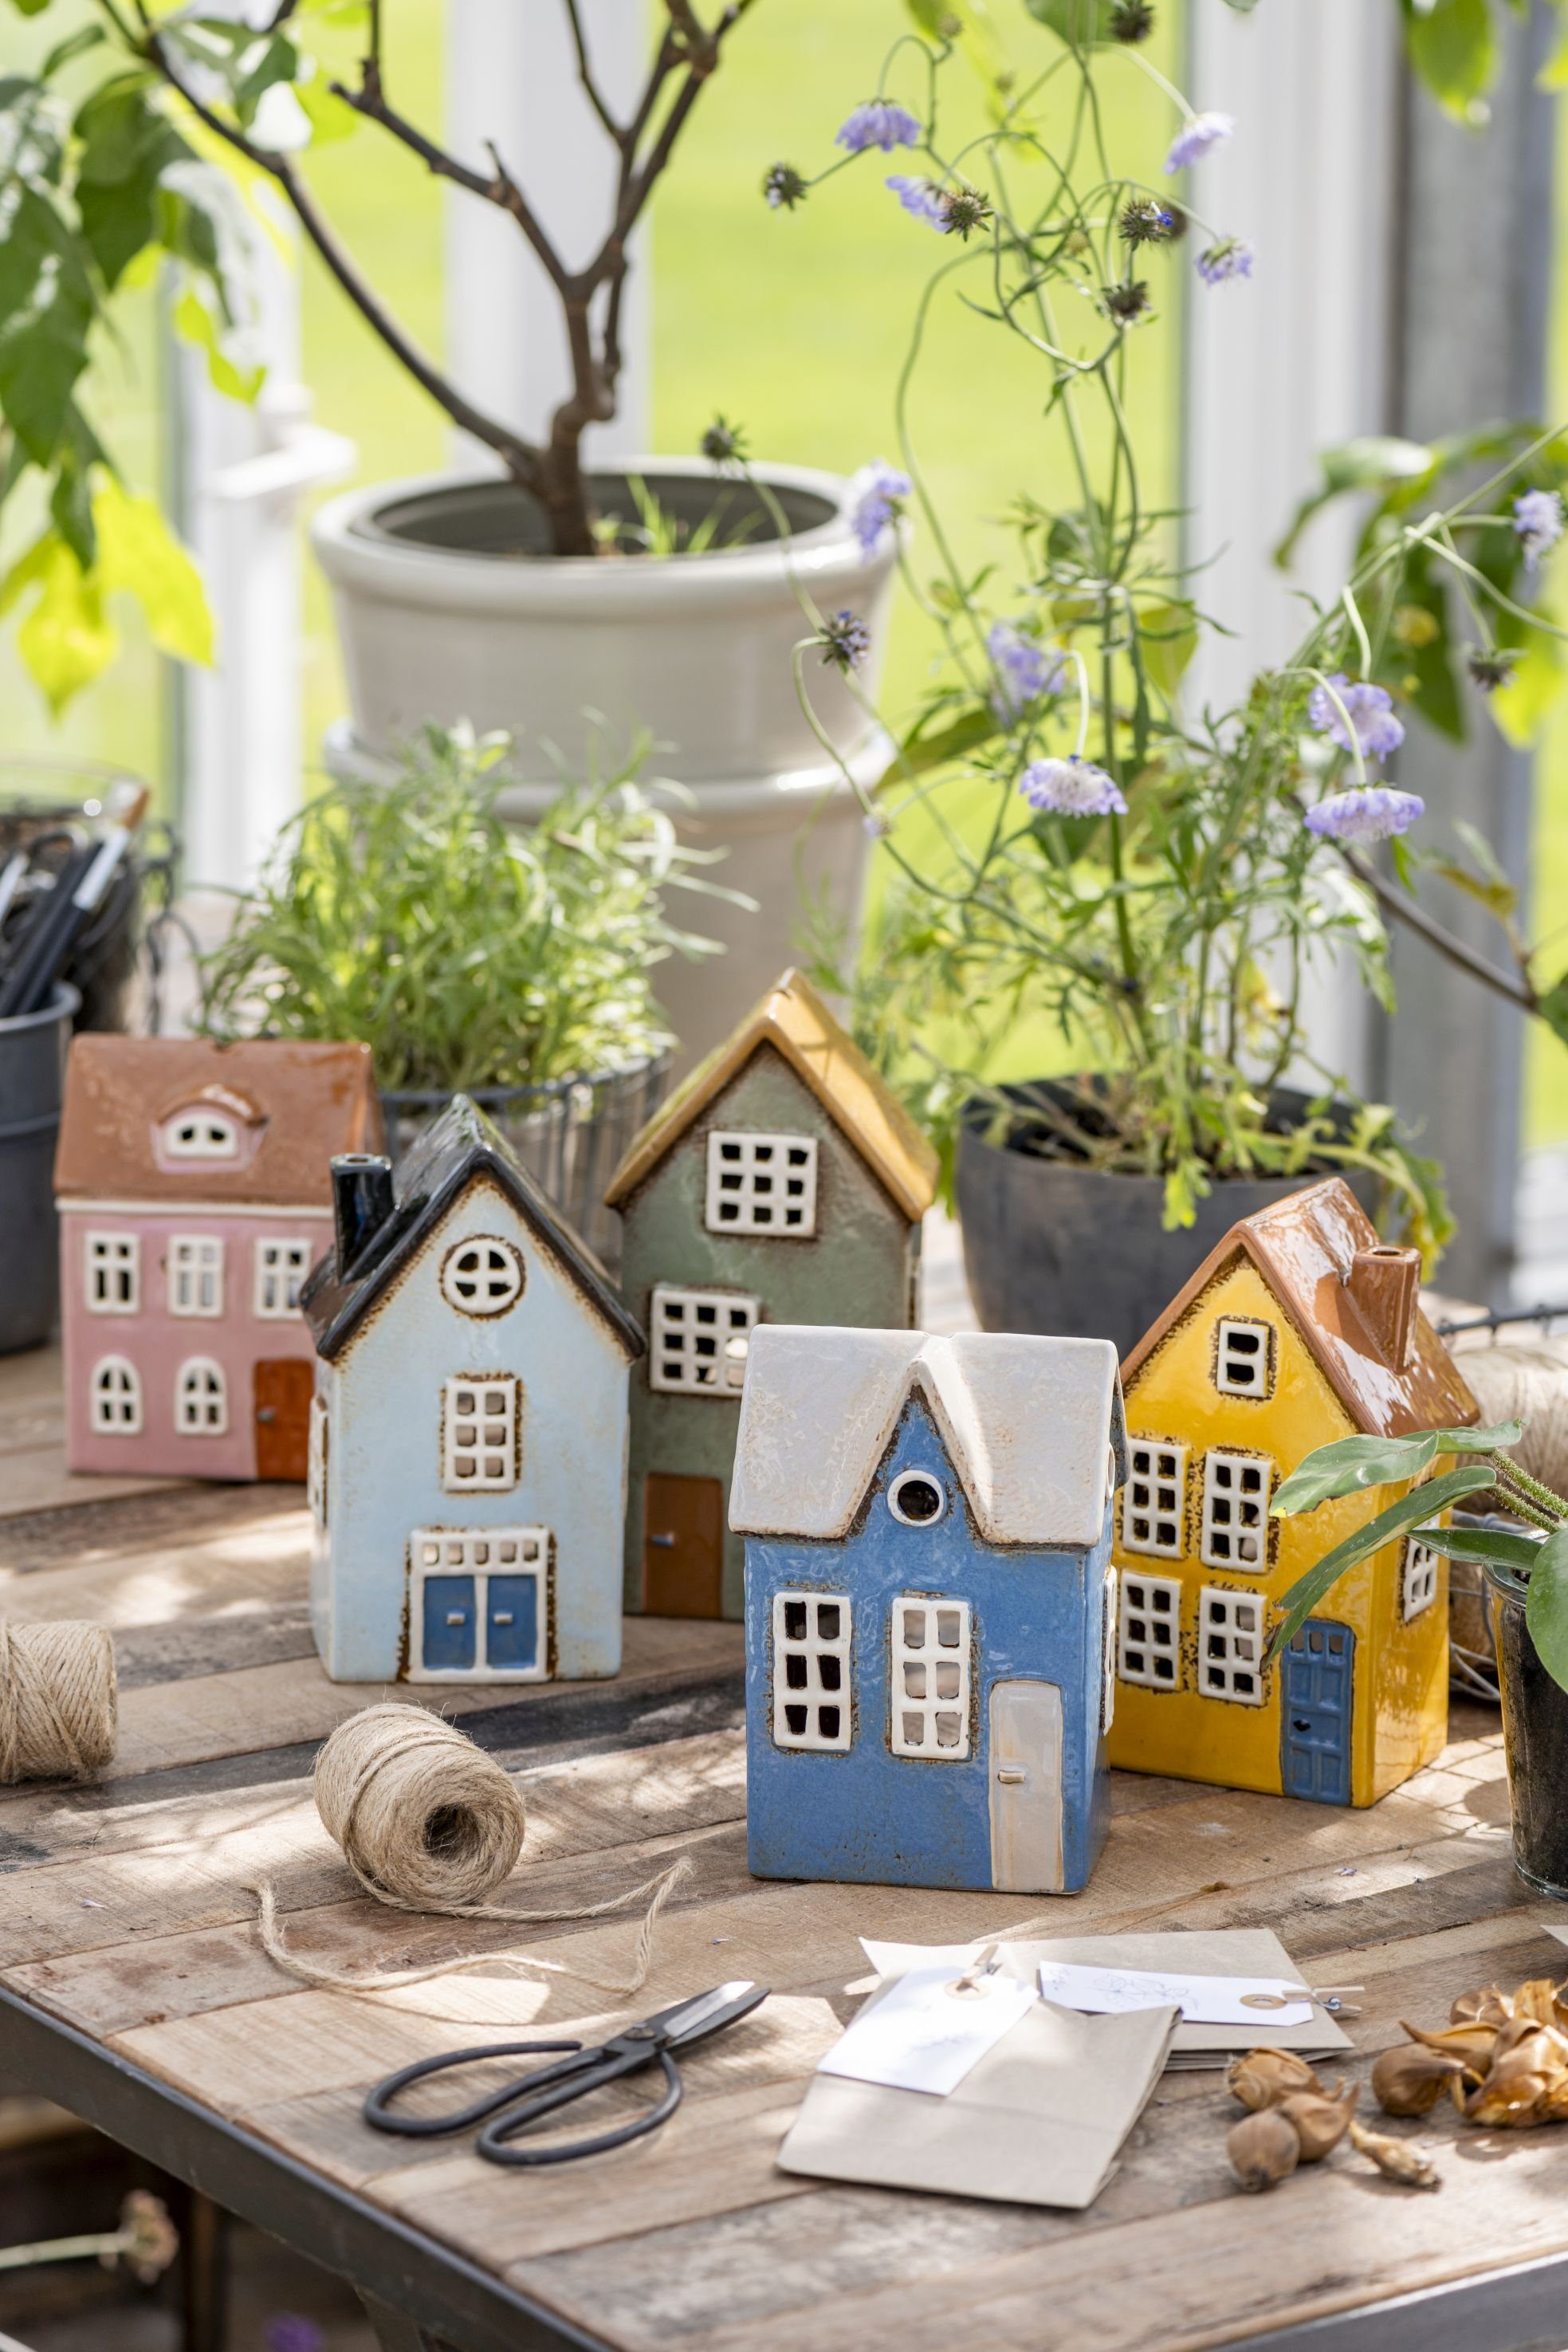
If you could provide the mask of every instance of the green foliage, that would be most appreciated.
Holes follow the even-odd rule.
[[[1400,1535],[1495,1483],[1495,1471],[1488,1462],[1471,1463],[1418,1486],[1364,1524],[1333,1549],[1280,1598],[1284,1615],[1270,1635],[1268,1656],[1278,1655],[1343,1575]]]
[[[1444,108],[1461,121],[1484,121],[1481,103],[1499,66],[1499,47],[1493,19],[1493,0],[1400,0],[1407,51],[1417,73]]]
[[[120,592],[139,602],[153,643],[173,657],[205,665],[214,656],[212,618],[193,563],[172,535],[155,500],[129,495],[107,468],[93,468],[89,529],[74,541],[61,522],[47,528],[0,581],[0,619],[18,608],[24,613],[16,641],[30,671],[56,715],[115,657],[120,638],[105,600]]]
[[[531,829],[509,828],[495,807],[506,739],[429,729],[392,785],[342,784],[308,804],[283,832],[261,885],[241,902],[228,940],[203,964],[204,1034],[367,1041],[383,1086],[420,1089],[505,1086],[623,1067],[670,1042],[652,992],[650,970],[670,952],[715,953],[712,943],[673,928],[661,898],[672,887],[702,890],[698,855],[679,847],[671,818],[636,783],[637,760],[608,781],[568,788]]]
[[[1489,1452],[1517,1444],[1523,1433],[1523,1423],[1513,1421],[1489,1428],[1439,1429],[1400,1437],[1354,1436],[1317,1448],[1278,1489],[1270,1507],[1270,1517],[1287,1517],[1312,1511],[1323,1502],[1377,1486],[1420,1476],[1440,1454]]]
[[[1568,1527],[1559,1527],[1540,1547],[1529,1569],[1529,1591],[1526,1605],[1526,1625],[1542,1664],[1560,1686],[1568,1688]]]

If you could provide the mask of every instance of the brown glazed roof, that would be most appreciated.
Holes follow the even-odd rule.
[[[193,1038],[141,1038],[91,1033],[76,1037],[69,1054],[55,1179],[59,1197],[212,1202],[225,1200],[284,1206],[330,1205],[329,1160],[334,1153],[382,1150],[383,1129],[370,1048],[364,1045],[262,1040],[225,1044]],[[204,1104],[236,1119],[245,1137],[238,1163],[202,1159],[176,1168],[160,1164],[154,1150],[154,1133],[175,1112]]]
[[[804,977],[789,970],[732,1034],[696,1066],[636,1137],[612,1178],[605,1197],[608,1205],[618,1206],[638,1187],[709,1103],[765,1044],[775,1046],[861,1153],[906,1217],[917,1221],[934,1199],[940,1168],[936,1151],[890,1089]]]
[[[1359,1310],[1346,1283],[1355,1252],[1378,1247],[1379,1236],[1347,1184],[1335,1176],[1287,1197],[1234,1225],[1124,1361],[1122,1377],[1127,1390],[1154,1350],[1224,1268],[1242,1254],[1250,1259],[1297,1330],[1357,1429],[1367,1435],[1396,1435],[1433,1427],[1469,1425],[1480,1418],[1479,1408],[1453,1360],[1424,1315],[1417,1311],[1409,1365],[1402,1370],[1391,1361]]]

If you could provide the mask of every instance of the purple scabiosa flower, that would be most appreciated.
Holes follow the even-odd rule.
[[[1393,711],[1392,699],[1385,688],[1367,683],[1348,681],[1343,672],[1335,672],[1329,681],[1338,694],[1338,703],[1324,686],[1315,687],[1308,703],[1312,725],[1348,752],[1359,749],[1363,758],[1380,759],[1397,749],[1405,739],[1405,727]]]
[[[1046,647],[1008,621],[997,621],[988,633],[987,648],[997,672],[997,683],[991,697],[992,709],[1004,725],[1017,718],[1040,696],[1060,692],[1069,668],[1066,657],[1054,648]]]
[[[917,146],[922,137],[922,125],[907,110],[890,100],[876,99],[856,107],[837,131],[835,142],[853,155],[874,147],[890,153],[895,146]]]
[[[1234,118],[1222,112],[1206,112],[1191,115],[1173,142],[1166,159],[1165,169],[1167,174],[1174,174],[1191,166],[1229,138],[1235,128]]]
[[[762,188],[766,202],[770,208],[792,209],[805,200],[809,191],[807,183],[800,173],[789,164],[780,162],[769,167],[763,179]]]
[[[850,520],[864,558],[873,557],[884,530],[900,517],[913,487],[910,477],[879,457],[858,470],[850,483],[853,499]]]
[[[701,436],[699,446],[701,456],[720,468],[745,464],[748,454],[743,429],[727,422],[720,414]]]
[[[1227,237],[1217,242],[1197,257],[1196,270],[1206,284],[1215,285],[1239,278],[1251,278],[1254,257],[1252,248],[1244,241],[1235,237]]]
[[[940,192],[937,198],[937,226],[946,234],[957,233],[966,243],[972,230],[982,227],[990,217],[992,209],[985,193],[967,186]]]
[[[859,668],[866,659],[871,647],[871,635],[866,623],[850,609],[844,607],[823,622],[817,642],[821,647],[823,663],[836,667],[846,674]]]
[[[1425,802],[1417,795],[1384,784],[1349,789],[1327,796],[1305,810],[1303,821],[1308,830],[1322,838],[1354,844],[1373,844],[1402,834],[1425,814]]]
[[[1103,770],[1074,754],[1065,758],[1051,758],[1030,763],[1022,772],[1018,787],[1020,793],[1035,810],[1071,816],[1094,816],[1125,813],[1127,804],[1113,779]]]
[[[1553,490],[1533,489],[1519,495],[1513,502],[1513,528],[1521,543],[1527,570],[1532,572],[1539,568],[1541,558],[1555,545],[1564,530],[1564,514],[1561,495]]]
[[[1102,293],[1102,307],[1108,317],[1120,323],[1130,324],[1148,312],[1152,305],[1147,281],[1134,280],[1105,287]]]
[[[916,217],[939,229],[945,228],[941,190],[937,184],[928,179],[905,175],[891,175],[884,184],[895,193],[903,208]]]
[[[1123,239],[1132,246],[1169,243],[1179,234],[1176,215],[1172,208],[1153,198],[1137,198],[1124,207],[1120,218],[1119,232]]]

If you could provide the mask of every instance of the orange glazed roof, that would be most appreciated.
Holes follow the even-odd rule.
[[[1143,1365],[1219,1274],[1240,1255],[1249,1258],[1292,1324],[1359,1431],[1370,1435],[1397,1435],[1433,1427],[1468,1425],[1479,1420],[1479,1411],[1458,1370],[1423,1313],[1417,1309],[1409,1364],[1402,1370],[1392,1361],[1361,1314],[1346,1283],[1354,1255],[1379,1246],[1379,1236],[1347,1183],[1336,1176],[1285,1198],[1233,1226],[1129,1356],[1123,1366],[1124,1385],[1130,1391]]]
[[[616,1206],[634,1192],[712,1099],[738,1074],[761,1045],[771,1045],[784,1057],[860,1152],[907,1218],[919,1219],[934,1199],[940,1168],[936,1153],[893,1093],[805,979],[791,969],[730,1035],[696,1066],[635,1139],[613,1176],[605,1197],[608,1205]]]
[[[200,1038],[141,1038],[89,1032],[75,1038],[69,1054],[55,1179],[58,1197],[179,1202],[227,1200],[279,1206],[331,1205],[329,1160],[335,1152],[380,1151],[384,1135],[370,1048],[364,1045],[261,1040],[227,1044]],[[242,1131],[238,1160],[203,1158],[172,1166],[160,1160],[154,1139],[163,1124],[183,1110],[204,1108],[226,1114]]]

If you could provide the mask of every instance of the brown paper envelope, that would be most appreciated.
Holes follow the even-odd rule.
[[[1091,2017],[1038,2000],[952,2093],[941,2097],[818,2074],[778,2157],[779,2168],[790,2172],[863,2183],[1081,2210],[1093,2202],[1160,2074],[1179,2014],[1174,2008]]]

